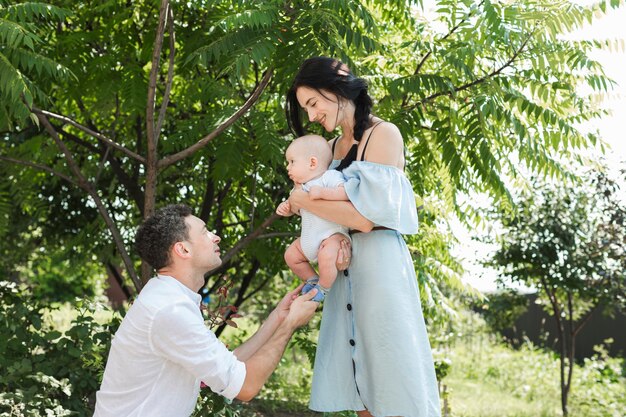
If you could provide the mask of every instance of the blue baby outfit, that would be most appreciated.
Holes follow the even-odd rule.
[[[406,244],[401,234],[416,234],[418,229],[417,214],[413,190],[404,173],[396,167],[364,161],[355,161],[342,170],[346,179],[345,188],[351,202],[359,212],[378,226],[394,229],[352,234],[352,262],[346,275],[341,271],[325,300],[314,369],[310,408],[317,411],[368,410],[373,416],[440,417],[440,406],[432,356],[422,312],[414,267]],[[339,161],[334,161],[331,167],[338,165]]]

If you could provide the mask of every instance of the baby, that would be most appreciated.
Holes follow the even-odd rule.
[[[305,210],[301,210],[301,236],[293,242],[285,252],[285,261],[292,271],[306,283],[302,290],[303,294],[315,288],[319,291],[312,300],[321,302],[335,281],[337,274],[336,261],[342,240],[349,240],[348,228],[321,218]],[[310,198],[329,200],[348,200],[343,184],[345,180],[341,172],[327,169],[333,159],[331,149],[323,137],[315,135],[307,135],[295,139],[286,150],[287,171],[296,188],[300,188],[310,193]],[[278,206],[276,213],[282,216],[292,216],[291,208],[288,201],[284,201]],[[319,278],[310,263],[318,260]]]

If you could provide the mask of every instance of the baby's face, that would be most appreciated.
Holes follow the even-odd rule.
[[[304,150],[298,146],[291,146],[286,150],[287,169],[289,177],[293,182],[301,184],[306,182],[311,179],[313,172],[311,168],[311,158],[306,156],[303,152],[298,152]]]

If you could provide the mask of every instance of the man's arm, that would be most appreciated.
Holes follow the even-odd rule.
[[[340,201],[348,201],[349,199],[343,185],[335,187],[325,187],[313,186],[309,191],[309,197],[314,200],[323,199],[321,200]]]
[[[319,304],[315,302],[310,301],[318,291],[313,290],[293,300],[288,314],[265,343],[262,344],[248,359],[244,361],[246,368],[246,376],[242,387],[239,394],[235,397],[243,401],[248,401],[255,397],[258,393],[271,374],[276,368],[288,342],[296,329],[307,323],[313,316]]]
[[[280,324],[282,323],[289,313],[291,305],[298,296],[303,285],[302,285],[285,295],[254,335],[234,350],[233,352],[239,360],[244,362],[247,360],[263,346],[276,331]]]

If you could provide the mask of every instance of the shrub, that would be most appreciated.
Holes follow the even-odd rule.
[[[94,303],[80,302],[76,306],[78,314],[72,321],[69,329],[62,333],[41,318],[47,309],[33,296],[30,289],[10,282],[0,281],[0,368],[4,370],[0,375],[0,415],[32,416],[47,415],[59,416],[72,415],[86,416],[93,414],[93,406],[110,346],[111,336],[119,326],[120,316],[116,314],[105,324],[97,323],[90,313],[97,307]]]
[[[528,298],[512,289],[506,289],[506,290],[494,293],[488,295],[488,299],[475,302],[472,309],[480,313],[488,325],[493,331],[501,334],[506,329],[513,328],[515,321],[528,310]]]

